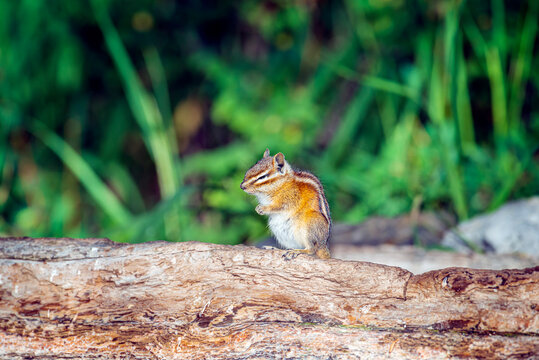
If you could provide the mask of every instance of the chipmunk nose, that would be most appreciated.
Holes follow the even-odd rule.
[[[240,184],[240,188],[243,190],[245,190],[244,182],[243,182]]]

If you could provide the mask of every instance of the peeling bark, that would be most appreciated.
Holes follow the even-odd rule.
[[[22,239],[0,239],[0,358],[95,358],[246,359],[307,357],[312,359],[395,358],[532,358],[539,353],[539,267],[519,270],[482,270],[451,268],[416,275],[399,268],[363,262],[317,259],[303,254],[290,261],[283,259],[281,250],[264,250],[243,246],[226,246],[201,243],[176,243],[154,242],[134,245],[113,243],[106,239]]]

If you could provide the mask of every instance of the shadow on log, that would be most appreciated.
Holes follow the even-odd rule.
[[[0,239],[0,359],[42,358],[219,359],[229,358],[240,359],[307,358],[311,359],[448,358],[534,358],[539,352],[539,268],[497,271],[451,268],[415,275],[403,269],[370,263],[335,260],[319,260],[303,254],[290,261],[283,259],[281,250],[265,250],[243,246],[226,246],[192,242],[184,243],[153,242],[142,244],[118,244],[105,239]]]

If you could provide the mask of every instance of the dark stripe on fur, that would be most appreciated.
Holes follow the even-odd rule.
[[[321,214],[325,217],[329,225],[331,225],[331,220],[329,206],[325,197],[322,184],[316,176],[308,172],[304,171],[296,171],[295,174],[300,178],[308,179],[314,182],[318,188],[319,196],[319,210]]]

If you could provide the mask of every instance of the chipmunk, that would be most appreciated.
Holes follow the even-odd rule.
[[[304,253],[312,255],[316,254],[319,258],[326,259],[330,258],[328,244],[331,222],[329,207],[321,184],[317,177],[306,171],[293,170],[281,152],[272,157],[267,148],[262,159],[248,170],[240,186],[246,193],[257,196],[259,204],[255,209],[258,214],[269,216],[269,227],[280,245],[286,249],[290,249],[286,255]]]

